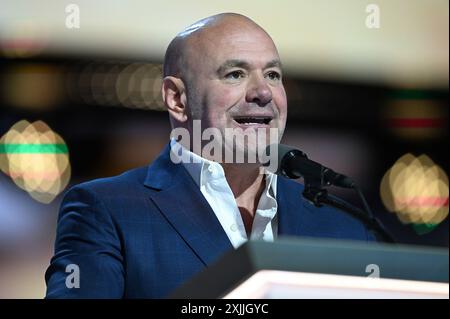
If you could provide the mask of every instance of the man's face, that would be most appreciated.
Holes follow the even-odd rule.
[[[251,26],[245,25],[241,27],[219,28],[200,35],[194,44],[189,46],[187,88],[188,97],[187,104],[191,111],[193,119],[201,119],[202,129],[213,127],[219,129],[224,137],[226,128],[241,129],[245,132],[260,132],[264,128],[266,136],[266,143],[257,147],[264,147],[270,143],[280,142],[269,140],[269,128],[277,129],[280,140],[284,131],[287,114],[287,103],[285,90],[282,81],[282,76],[279,56],[275,46],[270,38],[263,31]],[[233,147],[233,141],[225,139],[225,146],[234,150],[232,151],[257,152],[255,144],[251,142],[244,145],[240,144]]]

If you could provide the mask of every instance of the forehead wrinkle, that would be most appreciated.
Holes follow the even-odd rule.
[[[274,59],[270,61],[265,65],[264,69],[275,67],[280,68],[278,69],[282,69],[282,64],[280,60],[278,59]]]
[[[227,70],[232,68],[236,68],[251,69],[251,66],[247,61],[238,59],[231,59],[226,61],[217,69],[217,73],[222,74],[220,73],[224,73]],[[280,60],[278,59],[274,59],[266,63],[263,69],[266,69],[276,67],[280,69],[282,69],[282,65]]]
[[[238,67],[240,68],[249,69],[250,67],[250,66],[246,61],[237,59],[232,59],[226,61],[218,68],[217,73],[222,73],[226,70],[232,68]]]

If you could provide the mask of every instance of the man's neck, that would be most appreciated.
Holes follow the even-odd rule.
[[[265,176],[261,174],[258,166],[241,164],[222,164],[227,181],[234,195],[236,202],[241,214],[247,233],[248,235],[251,231],[254,216],[262,193],[265,188]]]

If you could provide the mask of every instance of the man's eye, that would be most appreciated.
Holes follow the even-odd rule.
[[[276,72],[272,71],[274,72],[269,72],[267,75],[268,78],[273,81],[277,81],[281,79],[281,75],[277,72]]]
[[[235,71],[228,73],[225,77],[228,79],[235,80],[242,79],[240,78],[244,77],[244,73],[245,72],[237,70],[239,71]]]

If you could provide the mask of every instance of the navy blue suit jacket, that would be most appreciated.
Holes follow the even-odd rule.
[[[149,167],[132,170],[115,177],[96,180],[75,186],[65,195],[59,214],[54,256],[46,273],[47,298],[158,298],[165,297],[181,284],[206,267],[233,248],[213,211],[190,175],[181,164],[175,164],[170,160],[169,145]],[[342,212],[329,207],[316,208],[300,196],[304,186],[279,176],[277,188],[278,216],[278,236],[303,236],[370,241],[374,238],[359,221]],[[80,288],[68,288],[65,283],[72,270],[65,269],[70,264],[78,265]]]

